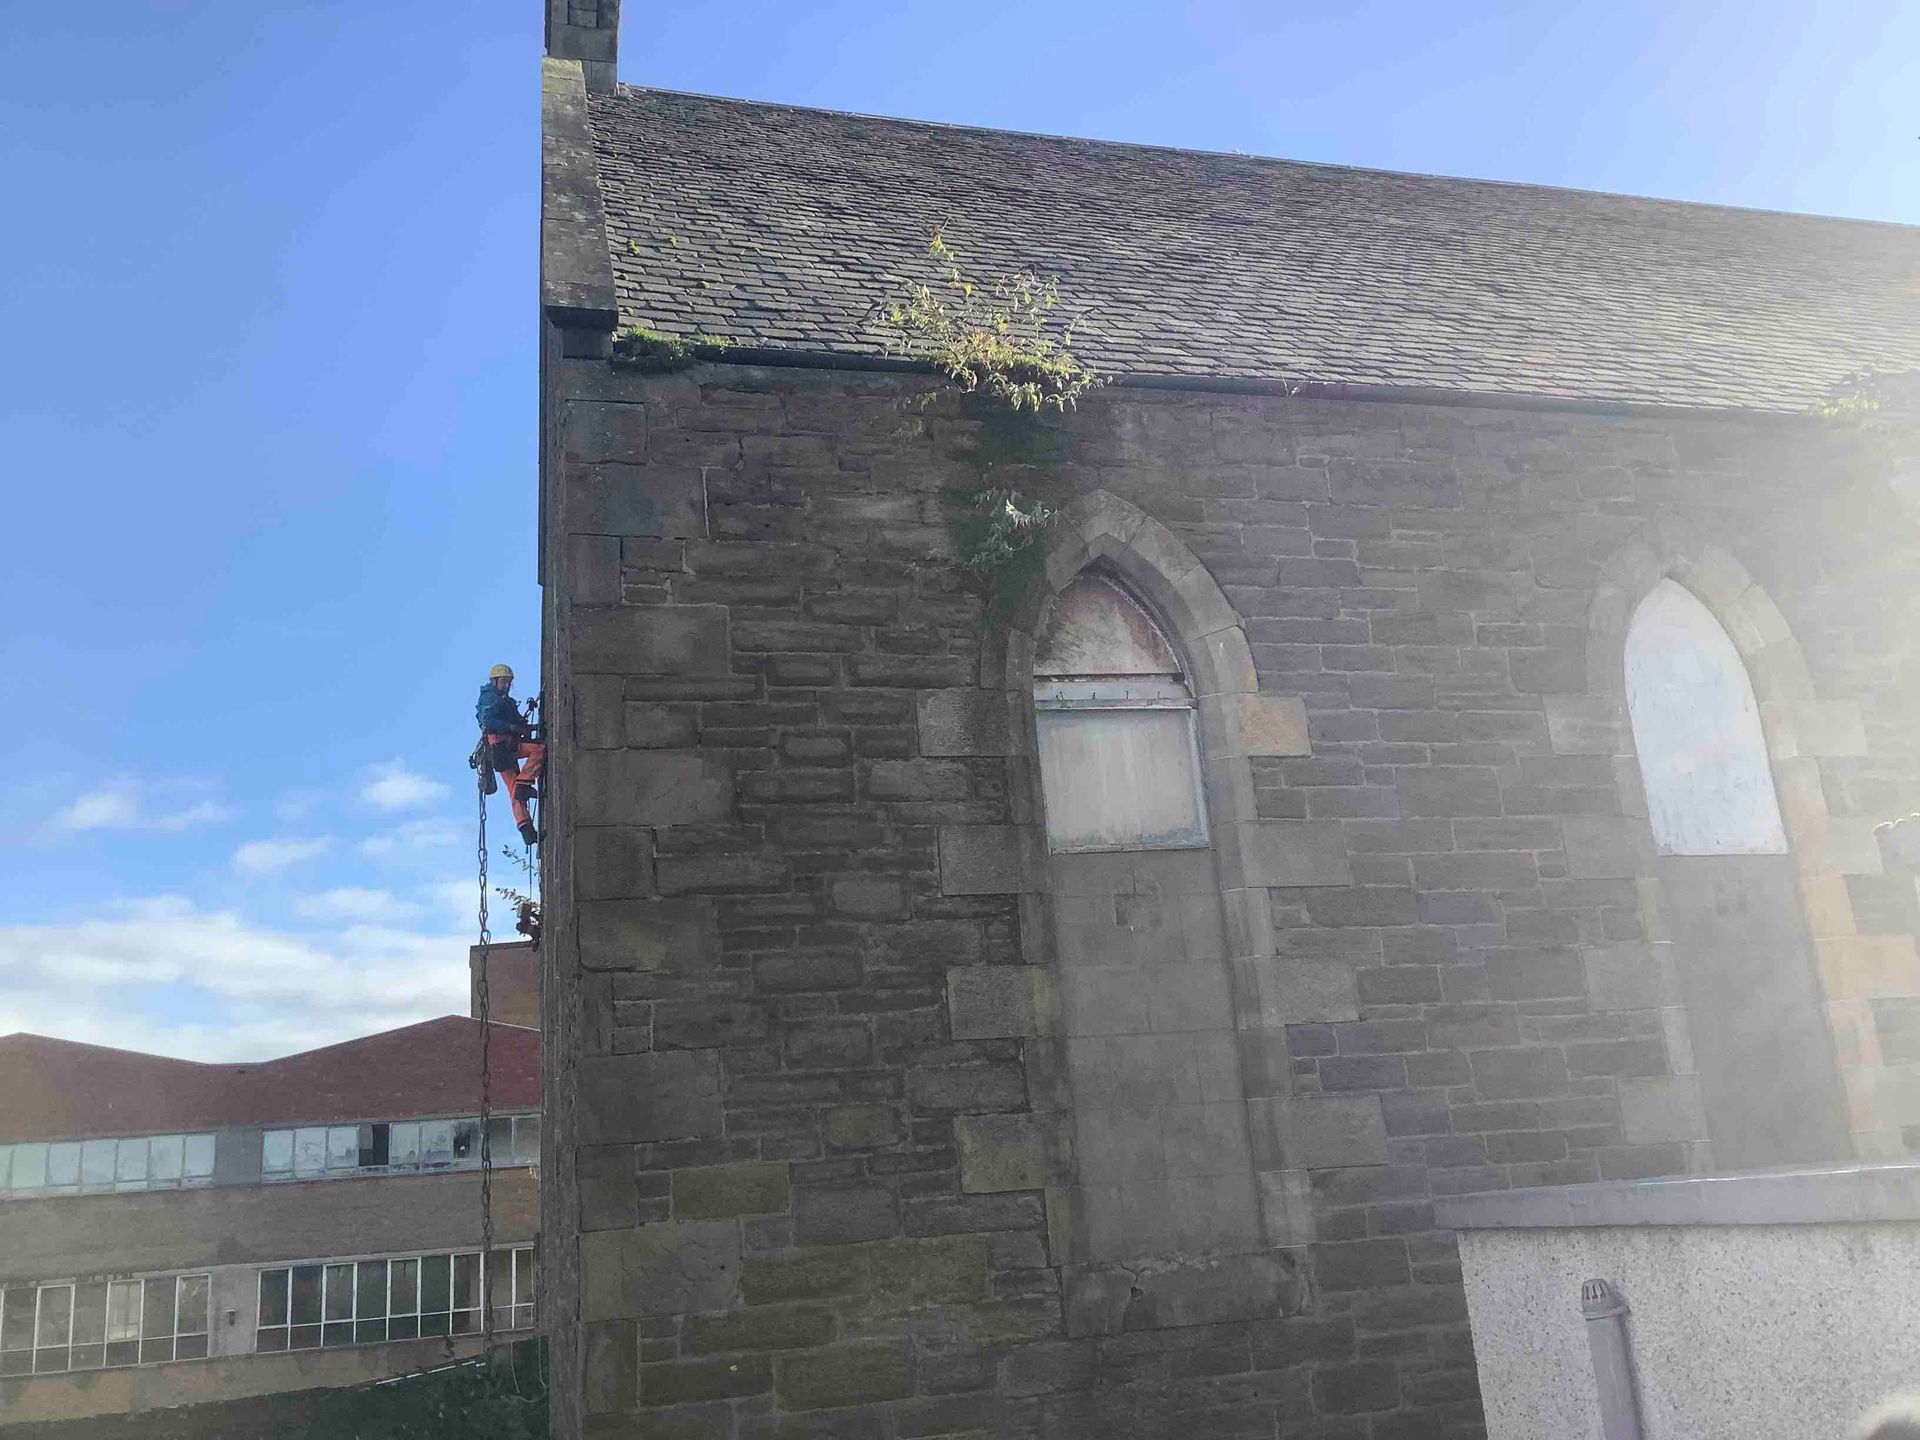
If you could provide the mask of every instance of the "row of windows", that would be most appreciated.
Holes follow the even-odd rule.
[[[535,1260],[531,1246],[496,1252],[488,1265],[476,1251],[279,1267],[259,1270],[256,1352],[277,1352],[480,1333],[483,1292],[498,1330],[531,1328],[535,1318]],[[104,1281],[0,1286],[0,1376],[58,1373],[206,1358],[210,1354],[211,1276],[203,1273]]]
[[[0,1291],[0,1375],[65,1372],[206,1357],[209,1350],[209,1276],[196,1274],[107,1282],[11,1285]]]
[[[305,1349],[479,1333],[483,1279],[497,1329],[528,1328],[534,1321],[534,1253],[530,1247],[495,1253],[493,1264],[483,1267],[478,1252],[305,1265],[263,1270],[259,1278],[259,1316],[256,1347],[261,1352]]]
[[[305,1179],[366,1173],[478,1167],[480,1160],[480,1121],[476,1118],[451,1119],[268,1130],[263,1136],[262,1173],[266,1179]],[[541,1122],[538,1113],[490,1116],[489,1139],[492,1161],[500,1165],[526,1165],[538,1162]]]
[[[23,1198],[45,1195],[170,1188],[211,1183],[214,1167],[214,1136],[209,1133],[61,1142],[27,1142],[0,1146],[0,1197]]]

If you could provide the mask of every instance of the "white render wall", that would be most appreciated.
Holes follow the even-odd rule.
[[[1463,1231],[1460,1251],[1490,1440],[1603,1440],[1579,1285],[1587,1278],[1609,1279],[1624,1295],[1647,1440],[1846,1440],[1857,1417],[1890,1394],[1920,1391],[1920,1222],[1830,1224],[1617,1226]]]

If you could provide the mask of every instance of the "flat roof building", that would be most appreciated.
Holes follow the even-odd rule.
[[[205,1064],[20,1033],[0,1042],[0,1424],[85,1417],[368,1381],[474,1353],[481,1345],[483,1295],[489,1295],[497,1331],[531,1328],[540,1124],[540,1032],[495,1022],[490,1037],[493,1252],[482,1262],[480,1103],[483,1024],[465,1016],[448,1016],[257,1064]]]

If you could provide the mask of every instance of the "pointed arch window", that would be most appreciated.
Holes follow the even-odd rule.
[[[1757,704],[1745,665],[1729,635],[1699,599],[1672,579],[1664,579],[1639,603],[1625,645],[1626,686],[1630,721],[1647,796],[1648,815],[1660,855],[1786,854],[1788,848]]]
[[[1082,574],[1059,594],[1035,655],[1034,681],[1039,757],[1049,848],[1056,853],[1205,847],[1209,843],[1199,773],[1192,690],[1170,644],[1143,608],[1115,583],[1099,574]]]

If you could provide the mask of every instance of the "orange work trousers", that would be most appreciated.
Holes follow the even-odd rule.
[[[517,739],[516,759],[511,770],[498,763],[507,744],[516,743],[515,738],[489,733],[484,737],[498,773],[506,787],[516,825],[527,825],[531,818],[527,805],[521,794],[521,787],[535,785],[544,766],[545,748],[543,744],[525,739]]]

